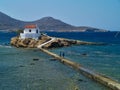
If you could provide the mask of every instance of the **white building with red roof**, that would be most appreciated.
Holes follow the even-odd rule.
[[[39,39],[39,38],[41,35],[39,27],[36,25],[26,25],[24,30],[23,33],[20,33],[20,38],[23,39],[28,38],[37,39],[35,40]]]

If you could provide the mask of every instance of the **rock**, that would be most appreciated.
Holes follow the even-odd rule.
[[[87,53],[82,53],[84,54],[80,54],[83,56],[87,56]]]
[[[26,67],[22,65],[21,65],[18,67]]]
[[[30,65],[35,65],[35,63],[30,63]]]
[[[34,58],[33,61],[38,61],[39,59],[38,58]]]
[[[51,58],[50,61],[56,61],[56,59],[55,58]]]
[[[75,42],[71,40],[72,41],[65,39],[57,38],[57,39],[50,43],[44,46],[43,48],[49,49],[50,48],[55,48],[69,46],[74,44],[78,44],[76,43]]]
[[[86,82],[86,81],[82,79],[78,79],[78,81],[82,82]]]
[[[11,42],[11,46],[12,45],[19,48],[19,47],[28,48],[37,48],[37,46],[42,44],[52,39],[51,38],[51,37],[44,35],[42,36],[40,36],[42,37],[38,40],[27,38],[29,39],[21,39],[18,37],[14,37],[12,38],[10,44]],[[55,40],[43,46],[43,48],[48,49],[62,47],[69,46],[74,44],[85,45],[97,45],[97,43],[89,42],[74,40],[67,39],[61,38],[56,38]]]
[[[51,39],[49,38],[51,37],[46,36],[42,36],[40,40],[30,39],[21,39],[18,37],[16,37],[12,38],[10,44],[16,47],[20,47],[29,48],[37,48],[37,46]]]
[[[84,80],[81,79],[79,79],[77,80],[82,82]]]

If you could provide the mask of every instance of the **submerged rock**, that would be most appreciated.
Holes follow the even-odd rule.
[[[87,56],[87,53],[82,53],[84,54],[80,54],[83,56]]]
[[[50,61],[56,61],[56,59],[55,58],[51,58]]]
[[[24,65],[20,65],[19,67],[26,67]]]
[[[33,61],[38,61],[39,59],[38,58],[34,58]]]
[[[30,63],[30,65],[35,65],[35,63]]]

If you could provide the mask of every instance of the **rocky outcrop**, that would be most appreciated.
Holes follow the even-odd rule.
[[[38,40],[28,38],[30,39],[21,39],[18,37],[14,37],[12,38],[10,43],[11,43],[12,46],[18,47],[31,48],[37,48],[37,46],[41,44],[50,40],[50,37],[46,36],[43,36]]]
[[[12,38],[10,44],[11,42],[11,45],[16,47],[31,48],[36,48],[40,45],[50,40],[51,40],[52,37],[46,36],[43,35],[39,40],[31,39],[21,39],[18,37],[14,37]],[[56,39],[51,42],[43,46],[42,48],[50,49],[51,48],[56,48],[60,47],[69,46],[74,44],[85,45],[97,45],[97,43],[89,42],[74,40],[67,39],[61,38],[54,38]]]
[[[60,47],[69,46],[73,44],[77,44],[76,41],[72,41],[71,39],[71,41],[59,38],[56,38],[55,40],[43,46],[43,48],[56,48]]]

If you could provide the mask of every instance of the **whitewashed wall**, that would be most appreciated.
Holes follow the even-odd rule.
[[[32,34],[25,33],[21,33],[20,35],[21,39],[29,38],[38,39],[39,39],[40,35],[41,34],[31,33]]]
[[[39,28],[33,28],[35,29],[31,28],[33,29],[27,29],[28,28],[24,29],[24,33],[20,33],[20,38],[23,39],[28,38],[39,39],[40,35],[41,35],[40,30]],[[36,30],[38,30],[38,33],[36,33]],[[31,32],[29,31],[31,30]]]
[[[24,29],[24,33],[36,33],[36,30],[38,30],[38,33],[40,33],[40,30],[39,29]],[[28,31],[31,30],[31,32]]]

